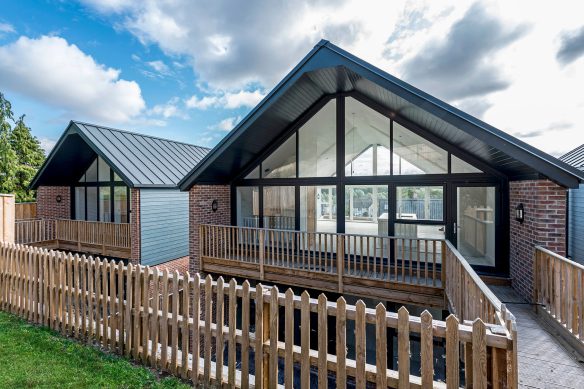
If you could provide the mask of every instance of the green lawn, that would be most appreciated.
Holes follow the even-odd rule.
[[[183,388],[190,387],[172,377],[161,378],[147,368],[135,366],[124,358],[104,353],[96,349],[65,338],[50,330],[32,325],[15,316],[0,311],[0,388],[26,388],[30,387],[63,388]]]

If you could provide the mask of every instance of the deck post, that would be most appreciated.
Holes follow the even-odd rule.
[[[341,295],[344,289],[343,285],[344,267],[344,235],[337,235],[337,263],[338,285],[338,291]]]
[[[264,237],[265,232],[262,228],[259,231],[259,262],[260,280],[263,281],[264,279],[264,270],[265,250],[265,235]]]
[[[15,243],[15,199],[14,195],[8,194],[2,194],[0,197],[0,241],[8,243]]]

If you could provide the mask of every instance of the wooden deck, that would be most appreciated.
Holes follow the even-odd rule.
[[[564,342],[552,327],[548,327],[536,314],[532,305],[526,303],[510,286],[490,286],[491,289],[503,303],[505,303],[514,314],[517,320],[518,338],[519,387],[526,388],[570,388],[579,389],[584,387],[584,358],[580,356]]]

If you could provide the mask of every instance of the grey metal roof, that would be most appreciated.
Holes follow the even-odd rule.
[[[102,126],[72,120],[31,183],[32,188],[44,185],[69,185],[77,180],[97,155],[101,156],[129,187],[147,187],[176,188],[180,180],[209,152],[208,148]]]
[[[184,191],[196,183],[229,183],[244,169],[250,166],[259,153],[276,140],[288,129],[311,107],[327,95],[342,92],[357,93],[388,109],[392,113],[413,123],[431,135],[445,140],[456,150],[469,154],[512,180],[528,178],[547,177],[566,187],[576,187],[584,178],[584,173],[498,129],[408,84],[343,50],[327,41],[323,40],[207,155],[179,184]]]
[[[584,144],[559,157],[559,159],[564,162],[574,167],[584,171]]]

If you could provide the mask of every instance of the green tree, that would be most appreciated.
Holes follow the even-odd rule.
[[[36,193],[28,188],[30,182],[44,161],[45,157],[44,152],[37,138],[32,135],[30,128],[24,123],[24,114],[17,121],[11,133],[10,142],[12,148],[16,154],[18,163],[16,169],[16,186],[15,191],[17,195],[17,201],[33,201]]]
[[[25,123],[23,115],[15,121],[10,103],[0,91],[0,193],[15,193],[17,202],[32,201],[35,197],[35,192],[28,189],[30,182],[42,164],[45,158],[44,153],[37,138],[32,135],[30,129]],[[13,129],[11,123],[15,124]]]

